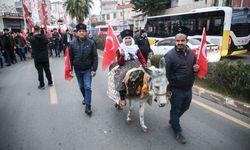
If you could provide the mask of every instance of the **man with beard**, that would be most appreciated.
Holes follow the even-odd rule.
[[[182,133],[182,129],[180,125],[180,118],[184,113],[184,112],[188,110],[192,99],[192,88],[194,81],[194,73],[199,71],[199,65],[196,64],[196,60],[195,56],[193,52],[187,45],[188,39],[187,40],[187,35],[180,33],[178,33],[175,37],[175,47],[164,56],[166,64],[166,75],[168,79],[169,83],[168,90],[172,92],[172,95],[170,101],[171,105],[170,116],[170,120],[169,122],[171,126],[174,131],[176,140],[182,144],[186,144],[186,140]]]

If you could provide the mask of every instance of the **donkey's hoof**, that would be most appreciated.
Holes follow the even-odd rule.
[[[117,110],[122,110],[122,108],[120,107],[121,106],[116,103],[114,104],[115,108],[119,109]]]
[[[131,119],[127,119],[127,123],[130,124],[132,123],[132,120]]]
[[[142,127],[143,132],[147,133],[148,132],[148,128],[145,126],[146,127]]]

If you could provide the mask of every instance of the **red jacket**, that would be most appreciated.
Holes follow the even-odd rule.
[[[138,49],[137,54],[136,54],[143,67],[147,67],[147,63],[142,54],[140,49]],[[120,54],[119,50],[118,49],[117,56],[117,60],[119,65],[122,66],[123,66],[125,62],[124,58],[125,56]]]

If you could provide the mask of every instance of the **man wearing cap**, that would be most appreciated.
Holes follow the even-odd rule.
[[[82,105],[86,104],[85,108],[85,112],[88,116],[92,114],[91,106],[92,96],[92,91],[91,87],[92,81],[92,77],[96,76],[96,72],[98,65],[98,57],[97,53],[96,46],[93,40],[91,40],[86,36],[88,35],[85,24],[79,23],[76,27],[77,31],[76,36],[77,34],[76,38],[71,41],[69,47],[70,57],[70,61],[72,66],[71,68],[73,72],[73,68],[78,81],[78,82],[83,98]]]
[[[138,39],[137,39],[135,44],[137,44],[141,51],[146,61],[148,60],[149,53],[153,52],[152,51],[150,47],[150,46],[147,36],[147,32],[145,30],[141,30],[140,33],[140,35]]]
[[[180,125],[180,118],[184,113],[184,112],[188,110],[192,99],[192,88],[194,81],[194,73],[199,71],[199,65],[196,64],[196,60],[195,56],[193,52],[187,45],[188,40],[186,35],[182,33],[178,33],[175,37],[175,47],[171,50],[164,56],[166,64],[166,75],[169,82],[168,90],[171,91],[172,95],[170,100],[171,106],[170,114],[170,118],[169,122],[175,134],[175,136],[176,140],[182,144],[186,144],[186,140],[182,133],[182,129]]]

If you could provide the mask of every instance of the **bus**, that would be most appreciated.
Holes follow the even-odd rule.
[[[242,8],[220,7],[206,7],[208,8],[196,9],[192,10],[188,12],[184,13],[156,16],[148,17],[145,25],[145,29],[148,33],[149,40],[157,40],[168,37],[175,36],[179,32],[185,33],[189,36],[201,36],[202,34],[203,27],[206,27],[207,39],[208,40],[213,43],[217,43],[220,47],[220,53],[222,57],[225,56],[236,55],[245,53],[250,50],[250,8]]]
[[[103,34],[107,35],[105,34],[107,34],[108,26],[109,25],[98,25],[100,26],[96,26],[95,28],[97,32],[98,35]],[[112,26],[113,29],[115,34],[117,35],[121,32],[119,31],[117,26]]]

